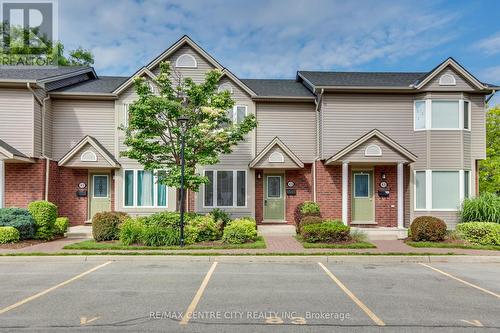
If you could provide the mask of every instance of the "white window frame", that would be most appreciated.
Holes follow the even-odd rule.
[[[228,82],[224,83],[219,86],[217,91],[220,93],[221,92],[226,90],[231,94],[233,94],[233,88],[231,84],[227,83]]]
[[[97,155],[95,152],[89,149],[85,151],[80,155],[80,161],[85,162],[95,162],[98,160]],[[89,157],[86,156],[91,156]]]
[[[205,198],[206,184],[203,184],[203,197],[202,195],[203,203],[203,208],[219,208],[242,209],[247,208],[248,204],[248,174],[247,170],[239,169],[206,169],[201,171],[204,176],[205,172],[209,171],[213,172],[213,184],[212,182],[213,190],[213,200],[212,205],[205,205]],[[233,172],[233,206],[217,206],[217,175],[218,171],[229,171]],[[237,172],[245,172],[245,206],[237,206]]]
[[[166,206],[158,206],[158,183],[157,170],[153,171],[153,206],[138,206],[137,201],[138,171],[147,171],[143,169],[128,168],[123,170],[122,175],[122,206],[125,208],[136,208],[141,209],[146,208],[144,209],[153,208],[168,208],[169,200],[169,187],[165,185],[166,189]],[[125,205],[125,175],[126,171],[133,171],[133,205],[129,206]]]
[[[437,169],[433,170],[425,169],[417,169],[413,171],[413,207],[414,211],[419,211],[423,212],[428,211],[453,212],[459,211],[462,203],[465,197],[464,194],[464,171],[469,171],[469,197],[471,196],[472,190],[471,188],[472,184],[472,171],[469,169],[458,170],[454,169]],[[456,209],[452,208],[440,208],[438,209],[432,208],[432,171],[439,172],[457,172],[459,175],[459,203]],[[417,204],[416,203],[417,194],[416,196],[416,182],[415,180],[417,172],[425,172],[426,194],[426,208],[416,208]]]
[[[246,105],[234,105],[233,108],[233,116],[232,118],[233,124],[237,124],[237,108],[240,107],[244,107],[245,109],[245,117],[249,116],[248,115],[248,106]]]
[[[446,74],[442,74],[439,79],[439,85],[442,86],[456,86],[456,80],[455,76],[449,73],[444,73]],[[447,83],[445,82],[446,78],[451,78],[451,82],[449,83]]]
[[[283,197],[283,192],[282,187],[283,189],[283,184],[284,180],[282,175],[267,175],[266,188],[266,199],[282,199]],[[271,178],[280,178],[280,196],[278,197],[269,197],[269,186],[268,186],[270,177]]]
[[[420,131],[432,130],[443,131],[460,131],[462,130],[467,131],[471,131],[471,112],[472,108],[471,105],[471,101],[467,99],[420,99],[414,100],[413,107],[413,128],[415,132]],[[459,108],[459,126],[456,128],[432,128],[432,101],[443,102],[458,102]],[[421,102],[425,100],[425,112],[424,110],[425,118],[425,127],[418,129],[416,127],[415,115],[416,117],[416,106],[417,102]],[[468,129],[464,128],[464,101],[469,103],[468,121],[469,127]]]
[[[92,176],[92,198],[104,199],[109,198],[110,198],[110,182],[109,175],[105,174],[95,174],[93,175]],[[103,197],[96,197],[95,194],[95,177],[106,177],[107,185],[107,196]]]
[[[371,192],[372,194],[372,186],[371,182],[373,181],[371,174],[373,173],[371,173],[360,171],[356,171],[354,172],[353,173],[353,198],[366,199],[368,199],[372,197]],[[368,176],[368,183],[367,196],[356,196],[356,176]]]
[[[123,117],[122,122],[123,127],[128,127],[129,125],[129,109],[130,103],[123,103],[122,106],[122,113]]]
[[[197,62],[196,58],[192,55],[188,53],[187,53],[180,55],[176,60],[175,67],[180,68],[197,68]],[[179,59],[184,58],[182,57],[187,57],[191,58],[194,62],[194,66],[190,66],[182,65],[179,64]]]

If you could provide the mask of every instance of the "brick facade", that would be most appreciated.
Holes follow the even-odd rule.
[[[38,200],[43,200],[45,189],[44,185],[45,181],[45,160],[40,159],[33,163],[5,163],[5,207],[13,207],[26,208],[30,202]]]
[[[68,217],[71,225],[83,224],[87,220],[88,212],[88,197],[77,197],[76,193],[78,189],[78,185],[81,181],[87,184],[87,191],[89,187],[88,180],[88,169],[75,169],[63,167],[59,167],[57,175],[53,175],[50,177],[57,177],[59,181],[57,189],[58,198],[55,203],[59,208],[59,215]]]
[[[377,224],[369,225],[356,225],[363,227],[397,227],[397,165],[382,165],[369,168],[373,169],[374,181],[374,196],[373,198],[375,207],[374,218]],[[316,161],[316,173],[317,185],[316,200],[320,206],[322,218],[330,218],[341,219],[342,215],[342,165],[325,166],[322,161]],[[286,219],[287,223],[291,224],[295,223],[295,209],[301,202],[313,200],[313,180],[311,164],[307,164],[303,169],[297,170],[289,170],[285,171],[285,182],[291,181],[295,182],[296,196],[286,196]],[[263,204],[264,196],[263,194],[264,174],[263,170],[256,170],[256,175],[260,174],[262,178],[255,177],[255,215],[258,223],[263,222]],[[382,179],[382,170],[386,175],[386,179],[390,193],[389,197],[378,197],[379,185]],[[351,224],[351,199],[352,179],[351,175],[353,169],[350,165],[349,169],[348,192],[348,224]],[[409,177],[405,176],[404,193],[407,193],[409,184]],[[405,166],[405,175],[409,172],[409,168]]]

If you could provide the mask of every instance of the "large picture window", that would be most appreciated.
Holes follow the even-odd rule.
[[[247,186],[246,181],[246,171],[240,170],[205,170],[204,175],[209,179],[209,183],[204,185],[204,207],[246,207],[246,190]]]
[[[458,210],[462,200],[470,196],[470,171],[466,170],[462,171],[454,171],[429,170],[425,171],[415,171],[414,177],[415,210]]]
[[[165,171],[159,171],[155,172],[146,170],[128,169],[130,170],[124,170],[123,184],[124,182],[124,207],[167,207],[168,197],[168,190],[166,185],[158,183],[158,179],[165,175]]]
[[[466,100],[418,100],[414,102],[414,130],[459,130],[463,129],[468,130],[470,129],[470,102]]]

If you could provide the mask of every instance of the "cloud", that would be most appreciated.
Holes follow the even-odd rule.
[[[479,77],[481,77],[481,81],[482,80],[488,83],[500,83],[500,64],[499,66],[495,66],[486,68],[480,71],[480,73]]]
[[[481,40],[475,44],[476,49],[477,49],[483,52],[487,55],[491,55],[500,53],[500,32],[488,37]]]
[[[151,60],[183,35],[188,34],[225,66],[241,77],[293,77],[297,69],[338,70],[351,70],[378,61],[390,63],[434,49],[458,37],[457,32],[450,28],[460,17],[459,13],[437,8],[432,2],[388,1],[276,0],[233,1],[217,0],[200,2],[195,0],[175,0],[167,2],[159,0],[138,1],[128,0],[74,0],[59,2],[60,14],[60,36],[68,50],[80,45],[91,49],[96,55],[96,70],[102,74],[131,74]]]

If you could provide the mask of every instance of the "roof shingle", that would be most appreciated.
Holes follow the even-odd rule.
[[[301,83],[291,79],[242,79],[241,81],[257,94],[260,97],[266,96],[281,97],[314,97],[310,90],[309,90]]]
[[[99,78],[81,82],[76,84],[60,88],[53,91],[54,92],[82,93],[111,93],[119,86],[130,77],[118,76],[99,76]]]
[[[422,77],[428,73],[424,72],[332,72],[310,71],[298,71],[299,74],[315,86],[325,86],[368,87],[408,87],[417,81]]]

